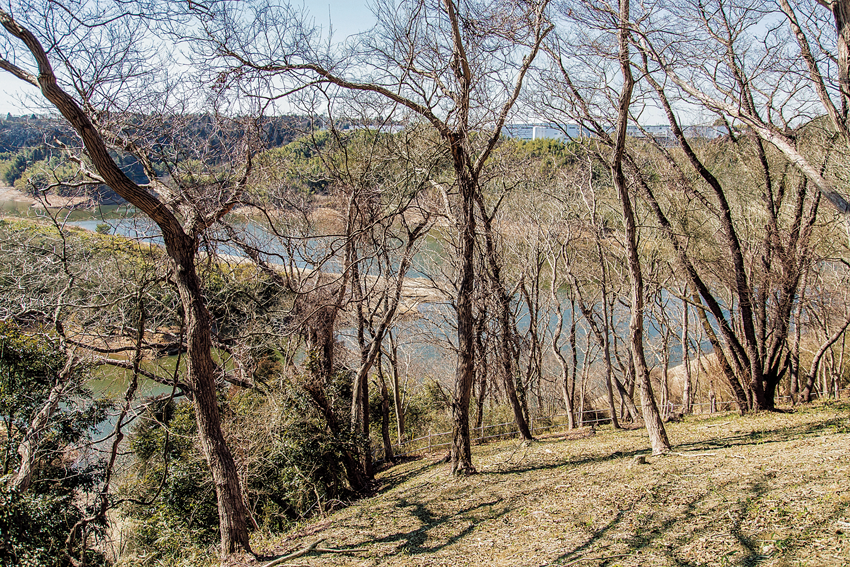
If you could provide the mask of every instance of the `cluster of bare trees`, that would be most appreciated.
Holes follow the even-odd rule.
[[[415,252],[436,225],[447,253],[429,276],[451,314],[445,336],[456,361],[450,392],[453,473],[473,474],[469,410],[475,392],[479,425],[486,396],[498,396],[510,406],[522,437],[531,441],[530,403],[542,408],[544,390],[559,392],[573,426],[594,350],[602,362],[605,397],[614,427],[622,416],[645,424],[655,454],[671,450],[662,420],[668,400],[666,372],[676,332],[686,372],[684,406],[691,407],[690,351],[699,356],[705,336],[741,411],[773,409],[779,381],[788,376],[789,392],[808,400],[813,388],[834,389],[843,356],[834,353],[850,320],[804,303],[845,249],[821,244],[835,213],[846,223],[850,210],[843,192],[849,143],[850,60],[846,0],[770,4],[721,0],[688,3],[507,1],[410,0],[375,4],[376,27],[340,45],[326,43],[304,13],[270,2],[77,2],[11,3],[1,11],[0,68],[36,88],[79,134],[79,148],[64,148],[88,181],[107,185],[157,225],[169,262],[167,280],[179,294],[187,372],[175,382],[194,405],[199,437],[218,496],[223,555],[249,549],[248,517],[233,455],[222,432],[215,392],[225,381],[252,387],[250,348],[219,340],[199,267],[218,246],[237,251],[294,298],[286,322],[273,332],[292,338],[289,353],[303,347],[313,358],[304,385],[332,431],[353,433],[369,444],[369,376],[376,376],[381,393],[385,452],[391,459],[389,393],[383,361],[389,362],[399,439],[404,429],[394,325],[398,321]],[[262,115],[282,109],[281,100],[310,116],[326,116],[307,145],[319,170],[296,175],[321,176],[337,215],[318,237],[316,204],[285,174],[287,155],[261,152]],[[504,124],[520,115],[579,125],[592,135],[556,164],[513,154],[503,138]],[[353,329],[353,380],[349,414],[341,415],[328,403],[324,390],[341,367],[341,326]],[[364,491],[372,474],[371,452],[353,444],[344,464],[353,490]],[[658,326],[663,409],[659,410],[649,370],[646,320]],[[727,129],[721,144],[688,139],[684,125],[696,114]],[[201,111],[214,117],[216,136],[188,139],[180,118]],[[803,321],[811,321],[822,341],[807,371],[800,367]],[[149,184],[134,183],[116,164],[116,153],[131,154],[144,166]],[[658,140],[645,130],[646,114],[665,117],[676,140]],[[334,126],[342,119],[371,125],[356,136],[344,135]],[[235,370],[226,370],[213,360],[213,347],[235,354]],[[261,221],[245,232],[231,214],[237,207]],[[614,314],[628,310],[627,334]]]

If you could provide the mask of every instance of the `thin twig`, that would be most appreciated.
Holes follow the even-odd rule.
[[[320,538],[304,548],[300,550],[281,557],[263,565],[262,567],[275,567],[292,559],[300,557],[314,550],[326,538]]]
[[[586,561],[599,560],[607,560],[617,558],[626,557],[631,554],[620,554],[618,555],[602,556],[584,557],[576,559],[567,563],[563,564],[563,567],[567,567],[573,565]]]
[[[364,551],[363,549],[353,548],[349,549],[329,548],[317,547],[314,551],[321,553],[359,553]]]

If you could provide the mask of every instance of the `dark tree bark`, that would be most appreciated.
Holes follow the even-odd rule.
[[[451,408],[453,425],[451,452],[452,474],[474,474],[476,470],[472,463],[471,442],[469,431],[469,403],[475,375],[474,363],[475,359],[475,320],[473,314],[474,272],[474,255],[476,220],[474,213],[474,195],[476,191],[475,183],[469,174],[468,163],[468,156],[463,149],[459,137],[451,137],[451,147],[460,193],[461,214],[459,220],[460,242],[460,264],[459,283],[456,301],[458,341],[458,359],[452,404]]]
[[[388,336],[390,347],[388,357],[390,364],[392,374],[393,386],[393,395],[397,429],[397,439],[399,444],[403,444],[405,437],[405,413],[402,395],[400,387],[399,372],[398,347],[395,341],[395,337],[392,332],[388,332]]]

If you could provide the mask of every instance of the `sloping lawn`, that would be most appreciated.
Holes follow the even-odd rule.
[[[545,438],[528,446],[509,441],[474,447],[474,461],[480,474],[465,478],[450,478],[448,464],[435,463],[442,455],[435,454],[391,468],[379,474],[379,494],[323,518],[319,518],[280,538],[253,543],[264,558],[250,563],[256,566],[325,538],[318,550],[290,560],[284,565],[337,566],[465,565],[526,566],[563,565],[602,566],[673,566],[722,565],[807,566],[850,565],[850,404],[843,402],[801,408],[793,413],[775,413],[741,417],[734,414],[687,418],[684,423],[667,424],[674,455],[647,458],[647,464],[636,464],[634,457],[651,453],[643,429],[614,431],[610,426],[568,436]]]

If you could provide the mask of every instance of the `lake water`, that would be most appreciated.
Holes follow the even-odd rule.
[[[136,215],[132,207],[112,205],[71,211],[56,211],[66,224],[95,232],[99,225],[107,224],[110,228],[110,233],[153,243],[161,243],[161,237],[157,226],[143,215]],[[333,237],[318,237],[298,248],[294,264],[300,268],[317,268],[317,259],[323,257],[329,247],[338,247],[340,239]],[[293,250],[272,237],[262,226],[250,223],[244,226],[247,237],[257,242],[265,242],[271,263],[289,262]],[[423,251],[414,260],[410,277],[422,277],[429,268],[434,269],[435,259],[445,252],[439,230],[433,236],[428,238]],[[46,211],[25,203],[0,199],[0,213],[30,218],[46,218]],[[105,393],[123,395],[123,389],[126,379],[121,369],[105,370],[110,374],[96,381],[92,385]],[[620,336],[626,336],[628,324],[628,312],[621,309],[617,316],[616,330]],[[677,338],[671,337],[670,351],[671,363],[676,365],[681,359],[681,351]],[[649,318],[646,325],[647,339],[651,341],[658,336],[657,326]],[[241,256],[241,250],[225,243],[217,247],[218,252]],[[447,306],[420,306],[420,311],[427,319],[435,307],[442,312]],[[322,269],[330,272],[339,271],[338,260],[322,264]],[[152,382],[148,386],[152,395],[165,392],[167,388]],[[528,327],[528,318],[523,305],[520,309],[520,327]],[[587,330],[581,328],[579,342],[584,343]],[[707,342],[700,346],[705,353],[712,349]],[[548,321],[549,330],[555,324],[555,318],[553,314]],[[658,358],[647,351],[650,364]],[[568,325],[569,315],[569,310],[565,314],[565,325]],[[444,313],[439,319],[451,318],[449,313]],[[436,329],[441,334],[447,333],[447,329]],[[351,334],[343,328],[341,335]],[[433,321],[432,326],[444,327]],[[565,333],[561,341],[567,340]],[[697,321],[693,316],[692,325]]]

